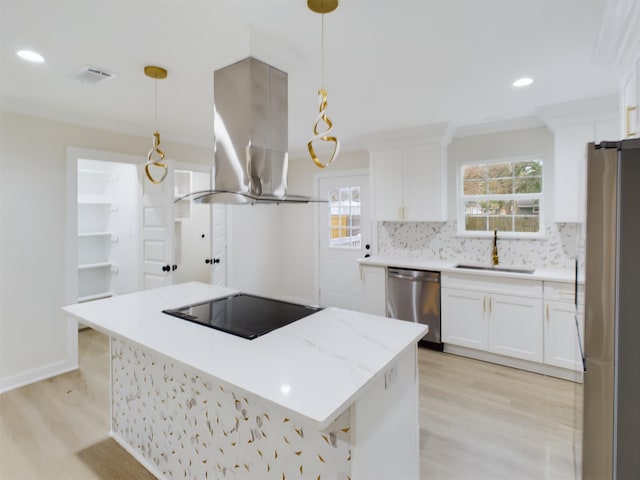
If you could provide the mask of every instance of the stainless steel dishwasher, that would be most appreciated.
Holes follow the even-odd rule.
[[[387,316],[393,318],[429,325],[429,332],[423,338],[421,342],[424,346],[442,351],[443,346],[441,339],[441,323],[440,272],[396,268],[389,267],[387,277]]]

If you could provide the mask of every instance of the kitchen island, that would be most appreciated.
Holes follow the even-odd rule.
[[[73,318],[111,337],[111,368],[112,436],[158,478],[239,479],[384,479],[419,479],[417,340],[427,332],[425,326],[330,307],[250,341],[167,315],[161,311],[238,293],[230,289],[194,282],[64,307]]]

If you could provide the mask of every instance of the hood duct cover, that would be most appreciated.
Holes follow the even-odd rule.
[[[214,163],[214,190],[197,192],[187,195],[199,203],[251,204],[256,203],[306,203],[312,200],[306,197],[287,195],[288,153],[288,81],[287,74],[254,58],[250,57],[214,72],[214,126],[215,140]]]

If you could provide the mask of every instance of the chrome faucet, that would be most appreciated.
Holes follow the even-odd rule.
[[[497,244],[497,230],[494,230],[493,242],[492,259],[492,263],[493,265],[497,265],[499,264],[499,260]]]

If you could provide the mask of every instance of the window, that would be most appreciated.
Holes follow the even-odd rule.
[[[350,186],[350,187],[331,188],[328,193],[329,205],[329,229],[330,235],[329,248],[350,248],[357,249],[361,248],[361,229],[360,214],[361,210],[360,195],[360,186]]]
[[[543,193],[543,162],[539,159],[525,159],[521,160],[505,160],[461,165],[459,171],[460,179],[458,187],[458,227],[460,232],[489,232],[493,231],[536,234],[541,232],[541,216]]]

